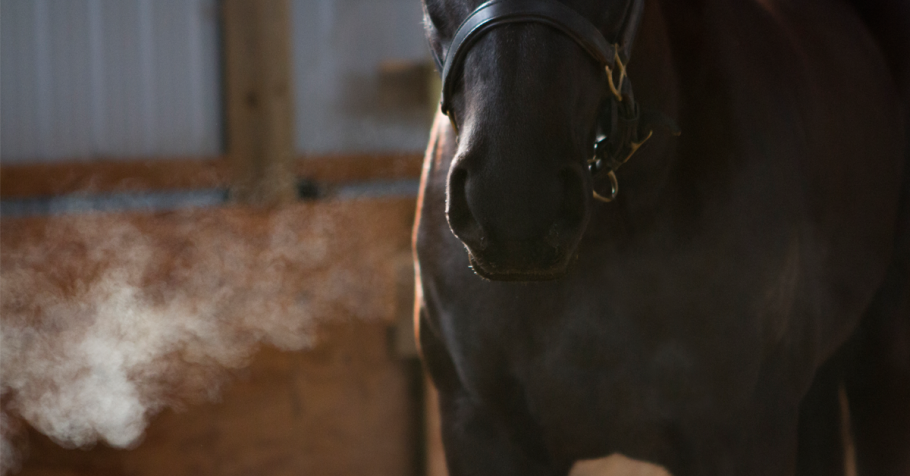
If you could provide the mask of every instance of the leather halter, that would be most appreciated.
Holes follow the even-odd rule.
[[[469,50],[482,34],[495,27],[511,23],[526,22],[542,23],[558,30],[571,38],[605,69],[613,98],[598,122],[599,134],[594,156],[589,162],[589,167],[595,179],[606,175],[610,180],[611,192],[606,197],[594,192],[594,197],[602,201],[611,202],[618,194],[618,182],[614,172],[651,136],[650,130],[642,140],[639,130],[639,107],[634,101],[631,83],[625,75],[625,65],[629,60],[632,44],[640,22],[645,0],[631,0],[627,5],[622,26],[615,43],[609,43],[598,29],[573,9],[555,0],[491,0],[480,5],[460,24],[442,59],[431,49],[442,80],[441,110],[456,124],[451,109],[451,97],[455,81],[454,74]]]

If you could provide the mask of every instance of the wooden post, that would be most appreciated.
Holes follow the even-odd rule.
[[[223,0],[223,29],[224,35],[227,130],[227,155],[232,171],[231,198],[241,203],[269,206],[294,201],[295,195],[292,161],[294,154],[294,125],[291,63],[290,0]]]

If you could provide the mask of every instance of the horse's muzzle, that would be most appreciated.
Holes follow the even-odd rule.
[[[471,265],[476,274],[486,279],[502,281],[535,281],[558,279],[566,273],[588,220],[589,210],[590,185],[585,183],[580,168],[567,167],[560,173],[539,178],[537,187],[520,187],[497,180],[486,180],[480,175],[469,180],[469,173],[456,167],[450,176],[447,205],[447,217],[451,230],[467,249]],[[524,194],[523,190],[532,190],[539,193]]]
[[[568,268],[570,256],[565,251],[546,242],[504,242],[492,246],[479,253],[474,253],[469,246],[466,246],[471,267],[477,275],[488,280],[501,281],[539,281],[559,279],[566,274]]]

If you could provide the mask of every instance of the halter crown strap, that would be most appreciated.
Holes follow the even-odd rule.
[[[454,82],[452,73],[462,61],[468,50],[481,35],[490,29],[504,24],[522,22],[533,22],[546,24],[559,30],[574,40],[601,65],[613,67],[617,55],[623,63],[628,61],[634,34],[637,29],[643,7],[643,0],[633,0],[629,3],[622,28],[618,40],[618,50],[606,40],[598,29],[582,16],[569,7],[554,0],[491,0],[477,7],[462,23],[457,30],[443,60],[434,54],[437,66],[441,73],[443,86],[441,108],[443,113],[449,114],[451,92]]]

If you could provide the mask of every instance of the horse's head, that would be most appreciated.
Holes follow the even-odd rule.
[[[444,80],[443,111],[448,114],[458,135],[457,151],[448,174],[446,215],[452,231],[465,244],[475,273],[494,280],[537,280],[558,278],[566,272],[591,215],[593,184],[588,162],[592,157],[605,105],[622,97],[610,89],[620,81],[621,56],[627,55],[641,9],[640,0],[580,0],[561,3],[556,0],[501,0],[480,5],[479,0],[425,0],[427,35]],[[619,90],[632,94],[627,82]],[[615,72],[609,79],[604,66]]]

